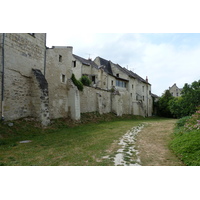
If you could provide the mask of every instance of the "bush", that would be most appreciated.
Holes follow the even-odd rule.
[[[83,76],[80,78],[80,82],[81,81],[83,85],[88,86],[90,86],[92,82],[87,76]]]
[[[177,128],[181,127],[185,127],[184,126],[187,120],[191,118],[191,116],[187,116],[185,117],[184,117],[178,120],[176,124]]]
[[[185,130],[188,131],[195,130],[199,130],[200,128],[200,110],[199,110],[195,112],[196,113],[192,115],[186,122],[184,126]]]
[[[82,82],[78,81],[73,73],[71,79],[72,80],[75,86],[77,86],[78,90],[83,91],[83,86]]]
[[[170,143],[170,147],[175,153],[186,165],[195,166],[199,166],[200,164],[200,109],[199,107],[197,112],[193,115],[188,117],[184,117],[178,120],[176,130],[175,128],[173,139]]]
[[[194,130],[190,132],[186,132],[183,134],[176,135],[172,142],[170,143],[170,147],[175,153],[184,163],[185,164],[189,166],[200,166],[200,130]]]

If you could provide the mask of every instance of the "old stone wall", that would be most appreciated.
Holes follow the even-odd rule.
[[[49,103],[48,88],[48,84],[44,76],[41,72],[41,71],[37,69],[33,69],[32,72],[32,80],[31,89],[31,93],[32,99],[31,97],[32,107],[32,116],[38,119],[42,124],[42,125],[46,126],[50,123],[49,112]]]
[[[79,80],[81,78],[82,74],[82,63],[78,60],[76,60],[73,56],[72,60],[73,58],[72,63],[72,70],[77,80],[78,79]]]
[[[99,112],[100,114],[107,113],[111,112],[111,93],[107,91],[102,90],[84,86],[84,88],[82,92],[80,92],[80,109],[81,113],[92,112]]]
[[[68,102],[68,115],[69,115],[71,119],[76,120],[80,120],[80,101],[81,103],[79,91],[76,86],[75,86],[71,80],[68,80],[68,94],[67,92],[68,100],[67,98]]]
[[[4,116],[6,120],[12,120],[20,118],[25,117],[31,116],[31,83],[32,75],[31,77],[32,68],[36,68],[44,72],[44,56],[46,47],[45,46],[45,42],[46,34],[36,34],[33,36],[29,34],[25,33],[19,34],[21,33],[5,33],[4,54],[4,69],[5,73],[4,82]],[[0,34],[2,39],[3,35],[4,34]],[[2,53],[2,45],[0,50]],[[0,58],[1,62],[2,62],[2,57]]]
[[[48,82],[49,88],[49,102],[50,118],[52,119],[66,117],[70,116],[70,114],[72,110],[69,110],[69,104],[68,93],[70,86],[70,84],[68,87],[68,81],[71,77],[72,73],[71,67],[72,63],[72,48],[70,47],[54,47],[50,49],[47,49],[47,53],[46,74],[46,78]]]
[[[3,39],[3,34],[0,34],[0,113],[2,113],[2,70],[3,72],[2,63],[2,53]]]

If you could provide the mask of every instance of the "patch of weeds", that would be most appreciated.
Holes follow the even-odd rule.
[[[16,161],[17,160],[13,157],[11,156],[7,158],[12,161]]]
[[[124,161],[129,162],[130,160],[130,156],[126,155],[124,157]]]
[[[0,161],[0,166],[5,166],[5,164],[1,162]]]
[[[0,139],[0,147],[2,145],[6,145],[7,143],[6,142],[2,140],[2,142]]]
[[[134,160],[131,160],[130,163],[131,164],[135,164],[138,163]]]

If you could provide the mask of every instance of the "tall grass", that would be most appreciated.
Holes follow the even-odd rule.
[[[170,144],[170,147],[174,152],[186,165],[191,166],[200,166],[200,131],[199,127],[200,117],[200,113],[198,110],[195,114],[190,117],[186,117],[181,119],[177,122],[177,126],[174,132],[173,139]]]

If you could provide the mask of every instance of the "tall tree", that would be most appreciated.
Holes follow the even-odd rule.
[[[172,113],[170,111],[169,105],[169,101],[173,99],[174,98],[170,92],[171,91],[167,90],[165,92],[159,100],[158,103],[158,114],[159,116],[168,117],[173,117]]]

